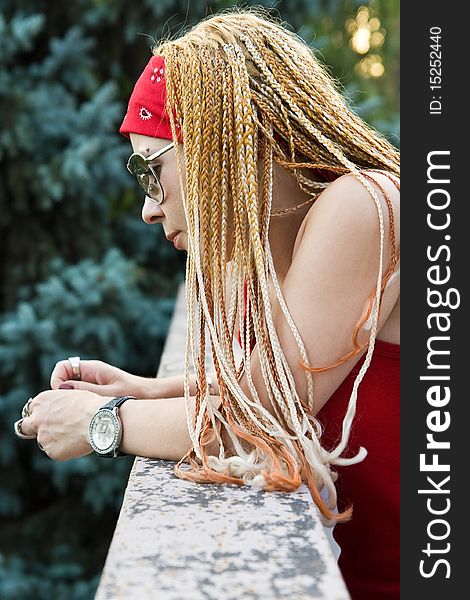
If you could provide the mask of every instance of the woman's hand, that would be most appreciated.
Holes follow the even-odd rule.
[[[63,461],[89,454],[93,451],[88,440],[88,430],[91,419],[98,410],[113,398],[106,398],[87,391],[55,390],[42,392],[33,398],[29,405],[30,416],[23,419],[21,425],[21,431],[26,435],[37,435],[37,440],[49,457],[57,461]]]
[[[131,395],[137,398],[152,398],[150,388],[154,380],[136,376],[99,360],[80,360],[80,373],[81,377],[79,381],[73,379],[72,366],[68,360],[64,360],[57,363],[51,375],[50,385],[52,390],[61,389],[72,389],[89,391],[102,396],[115,397],[121,395]]]

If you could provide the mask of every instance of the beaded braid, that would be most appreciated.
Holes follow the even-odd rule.
[[[343,458],[356,408],[357,390],[371,361],[383,293],[397,261],[392,204],[382,187],[364,169],[380,171],[399,176],[399,154],[389,143],[349,110],[334,84],[305,43],[279,25],[248,11],[234,11],[207,18],[179,39],[162,42],[152,50],[166,59],[167,105],[174,141],[177,137],[176,123],[181,124],[187,191],[182,194],[188,229],[188,251],[186,267],[186,301],[188,314],[184,386],[188,429],[193,446],[175,467],[175,475],[190,481],[247,484],[267,490],[292,491],[305,481],[325,521],[330,523],[350,519],[351,509],[336,515],[335,466],[360,462],[367,453],[363,447],[355,457]],[[272,208],[274,161],[289,171],[312,202],[330,184],[314,173],[353,174],[369,192],[377,208],[380,234],[379,263],[376,289],[353,333],[354,350],[336,364],[364,349],[357,342],[358,331],[368,318],[371,322],[366,358],[355,380],[338,446],[329,452],[320,445],[321,425],[313,416],[314,394],[312,372],[333,367],[312,368],[301,336],[285,302],[275,270],[268,237],[270,218],[300,208],[292,206],[276,213]],[[270,282],[298,346],[307,384],[307,399],[299,398],[293,374],[284,354],[274,324],[269,295]],[[273,415],[261,403],[251,374],[250,343],[253,336],[258,347],[262,375],[273,409]],[[213,407],[206,378],[205,345],[208,331],[220,393],[220,407]],[[384,230],[382,208],[374,185],[385,195],[389,211],[392,260],[383,278]],[[238,371],[233,351],[233,335],[237,316],[244,354]],[[196,371],[197,387],[194,406],[189,400],[189,379],[191,360]],[[224,426],[235,448],[235,456],[227,456],[219,430]],[[181,190],[185,189],[180,145],[175,146]],[[226,256],[229,215],[233,218],[231,257]],[[219,444],[219,456],[207,456],[206,447],[215,437]],[[227,260],[231,258],[231,295],[226,303]],[[239,379],[245,371],[251,398],[240,388]],[[243,284],[247,286],[246,319],[243,308]],[[180,467],[185,460],[190,466],[189,470]],[[319,493],[326,489],[326,501]]]

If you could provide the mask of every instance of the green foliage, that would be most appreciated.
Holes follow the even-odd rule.
[[[147,274],[132,261],[126,259],[118,249],[111,248],[100,263],[87,258],[75,265],[67,266],[61,257],[55,259],[50,263],[51,274],[47,280],[37,284],[29,293],[22,289],[22,295],[32,297],[31,301],[21,301],[14,312],[5,314],[0,323],[0,373],[15,387],[21,385],[25,374],[17,365],[33,365],[36,361],[37,374],[45,384],[56,362],[72,352],[74,348],[81,348],[82,358],[99,356],[109,363],[145,373],[155,371],[155,361],[173,309],[174,300],[145,295],[140,288],[141,281]]]
[[[149,46],[158,38],[175,34],[213,12],[235,5],[232,1],[145,0],[139,4],[119,0],[81,0],[73,3],[54,0],[0,0],[0,275],[0,461],[2,481],[0,492],[0,599],[92,599],[113,533],[132,458],[104,461],[92,455],[60,463],[51,461],[33,442],[17,440],[11,428],[27,398],[49,387],[49,377],[55,362],[75,353],[84,358],[98,358],[132,372],[148,376],[155,374],[172,311],[177,284],[184,278],[184,256],[165,240],[161,228],[149,228],[139,217],[141,194],[124,167],[132,147],[117,133],[134,80],[149,59]],[[308,41],[339,80],[354,109],[398,145],[398,0],[277,0],[244,3],[265,7],[286,21]],[[369,6],[368,26],[379,17],[383,43],[360,55],[350,45],[353,29],[348,19],[357,19],[362,5]],[[359,63],[370,56],[384,64],[383,76],[369,77]]]
[[[67,600],[81,600],[85,598],[93,598],[99,581],[99,574],[87,580],[83,581],[83,568],[70,555],[70,548],[66,546],[62,547],[56,546],[57,552],[53,562],[49,564],[40,563],[36,560],[28,561],[19,556],[5,557],[0,554],[0,597],[4,600],[30,599],[39,600],[50,600],[51,598]]]

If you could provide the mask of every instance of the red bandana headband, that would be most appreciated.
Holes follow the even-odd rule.
[[[152,56],[136,83],[129,100],[127,112],[121,125],[119,132],[129,139],[129,133],[135,133],[157,138],[172,140],[172,133],[168,114],[165,108],[166,100],[165,69],[164,57],[160,56]],[[180,126],[177,123],[178,141],[182,141]]]

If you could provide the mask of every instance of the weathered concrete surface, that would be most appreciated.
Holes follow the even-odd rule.
[[[173,473],[174,462],[137,457],[129,478],[122,508],[95,600],[183,600],[308,599],[345,600],[349,598],[335,559],[307,487],[303,485],[294,493],[268,492],[239,486],[195,484],[178,479]],[[182,372],[186,333],[184,291],[180,288],[175,313],[158,374],[164,376]]]

